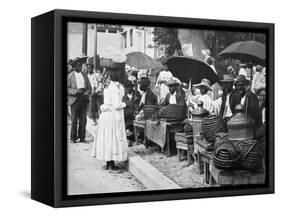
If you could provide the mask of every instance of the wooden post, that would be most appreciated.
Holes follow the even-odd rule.
[[[81,25],[83,25],[82,36],[82,54],[86,56],[87,56],[87,48],[88,32],[88,24],[84,23]]]
[[[96,70],[97,64],[96,65],[97,61],[97,26],[98,25],[94,24],[94,51],[93,60],[94,66],[94,70]]]

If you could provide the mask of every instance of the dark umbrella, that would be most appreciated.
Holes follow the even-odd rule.
[[[190,78],[192,84],[200,83],[201,79],[205,78],[211,81],[211,83],[214,83],[218,81],[218,77],[216,73],[214,71],[208,64],[201,60],[196,59],[192,57],[187,57],[180,56],[176,57],[172,57],[168,58],[167,65],[169,70],[172,74],[183,82],[188,83],[190,82]]]
[[[264,64],[265,62],[266,56],[265,45],[259,42],[255,41],[240,41],[242,42],[237,42],[230,45],[218,54],[218,56],[225,58],[231,58],[240,60],[244,62],[251,62],[255,63]]]
[[[161,63],[156,62],[154,59],[145,54],[141,52],[132,52],[127,54],[127,59],[126,63],[129,65],[134,67],[138,69],[156,69],[162,66]]]

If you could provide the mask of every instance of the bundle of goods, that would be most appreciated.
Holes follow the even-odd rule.
[[[146,120],[150,118],[155,114],[156,114],[159,109],[159,107],[154,105],[144,105],[143,111],[144,113],[144,120]]]
[[[229,135],[229,139],[235,141],[245,140],[254,138],[254,121],[246,115],[243,112],[243,106],[239,104],[235,108],[236,113],[235,114],[227,123],[228,131]]]
[[[198,107],[193,111],[192,112],[192,121],[194,136],[200,136],[202,132],[202,127],[201,129],[202,124],[202,120],[209,115],[209,112],[205,109],[203,107],[203,102],[201,101],[198,102]]]
[[[192,134],[180,133],[176,132],[178,133],[175,133],[175,141],[178,142],[184,143],[187,144],[193,144],[193,136]]]
[[[169,105],[162,107],[158,112],[158,118],[163,119],[165,119],[167,121],[181,121],[185,119],[186,115],[186,110],[184,105],[173,104],[169,104]]]
[[[220,145],[216,146],[216,147],[213,152],[212,158],[215,166],[220,169],[227,170],[231,170],[237,167],[239,163],[240,159],[240,154],[237,148],[232,142],[228,140],[224,140]]]
[[[202,120],[202,132],[203,136],[206,140],[210,142],[214,142],[216,138],[216,134],[220,132],[226,132],[227,130],[225,122],[221,117],[215,115],[211,115]]]
[[[184,124],[183,132],[187,134],[192,134],[193,132],[193,127],[191,123],[187,118],[186,121],[185,119],[182,123]]]
[[[125,63],[123,62],[114,62],[112,58],[101,58],[100,61],[100,66],[103,68],[121,68],[125,67]]]
[[[264,147],[263,143],[260,143],[256,140],[242,140],[244,141],[240,141],[236,144],[241,153],[241,157],[240,164],[243,169],[252,170],[257,170],[261,169],[262,165],[264,149]]]

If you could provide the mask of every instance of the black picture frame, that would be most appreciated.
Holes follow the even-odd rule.
[[[75,206],[153,201],[230,196],[261,194],[274,193],[274,23],[264,23],[229,21],[156,16],[138,15],[66,10],[54,10],[31,19],[31,41],[32,61],[31,65],[32,75],[32,98],[31,113],[32,119],[31,170],[32,174],[31,181],[31,198],[54,207],[64,207]],[[202,29],[260,32],[266,34],[266,48],[268,76],[267,83],[267,118],[268,122],[267,135],[267,143],[266,182],[262,185],[255,185],[228,187],[196,189],[190,189],[151,191],[132,192],[71,196],[66,196],[66,128],[65,124],[67,120],[66,113],[66,56],[66,23],[70,21],[76,22],[122,24],[132,25],[176,27]]]

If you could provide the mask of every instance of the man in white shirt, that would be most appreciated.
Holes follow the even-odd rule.
[[[261,124],[261,115],[259,111],[259,102],[257,97],[253,92],[252,93],[248,87],[250,83],[246,78],[244,75],[238,75],[236,79],[234,81],[235,90],[230,99],[230,106],[233,114],[234,112],[235,114],[235,107],[239,104],[243,105],[243,112],[255,121],[255,127],[257,127],[258,128]]]
[[[200,94],[199,94],[195,103],[193,103],[191,104],[195,107],[193,108],[197,108],[197,103],[200,101],[204,102],[203,103],[203,108],[204,108],[211,113],[213,112],[213,103],[211,98],[208,94],[208,91],[213,91],[211,87],[211,83],[207,78],[206,80],[205,78],[201,80],[201,83],[193,85],[193,87],[201,89],[200,90]]]
[[[166,83],[173,77],[172,73],[167,70],[164,70],[160,72],[156,82],[156,87],[159,87],[160,91],[160,95],[158,97],[158,102],[161,102],[166,96],[169,92],[169,88]]]
[[[222,96],[213,102],[214,108],[214,112],[221,117],[225,119],[229,119],[232,115],[232,112],[230,106],[230,99],[233,93],[233,88],[234,78],[233,74],[225,74],[224,76],[223,74],[223,79],[219,81],[219,83],[222,89]]]
[[[74,71],[68,74],[67,80],[68,96],[68,104],[71,108],[71,117],[72,121],[71,132],[71,141],[76,142],[80,137],[80,142],[85,142],[86,124],[87,120],[86,116],[89,99],[89,95],[91,94],[91,85],[88,78],[85,74],[81,72],[82,68],[82,64],[79,58],[78,58],[73,61]],[[78,120],[79,122],[79,129],[77,135],[77,130]]]
[[[171,104],[175,104],[182,105],[186,106],[185,92],[183,90],[180,86],[180,83],[178,79],[172,78],[167,83],[168,88],[169,86],[169,92],[166,96],[162,101],[160,104],[160,106],[165,106]]]

